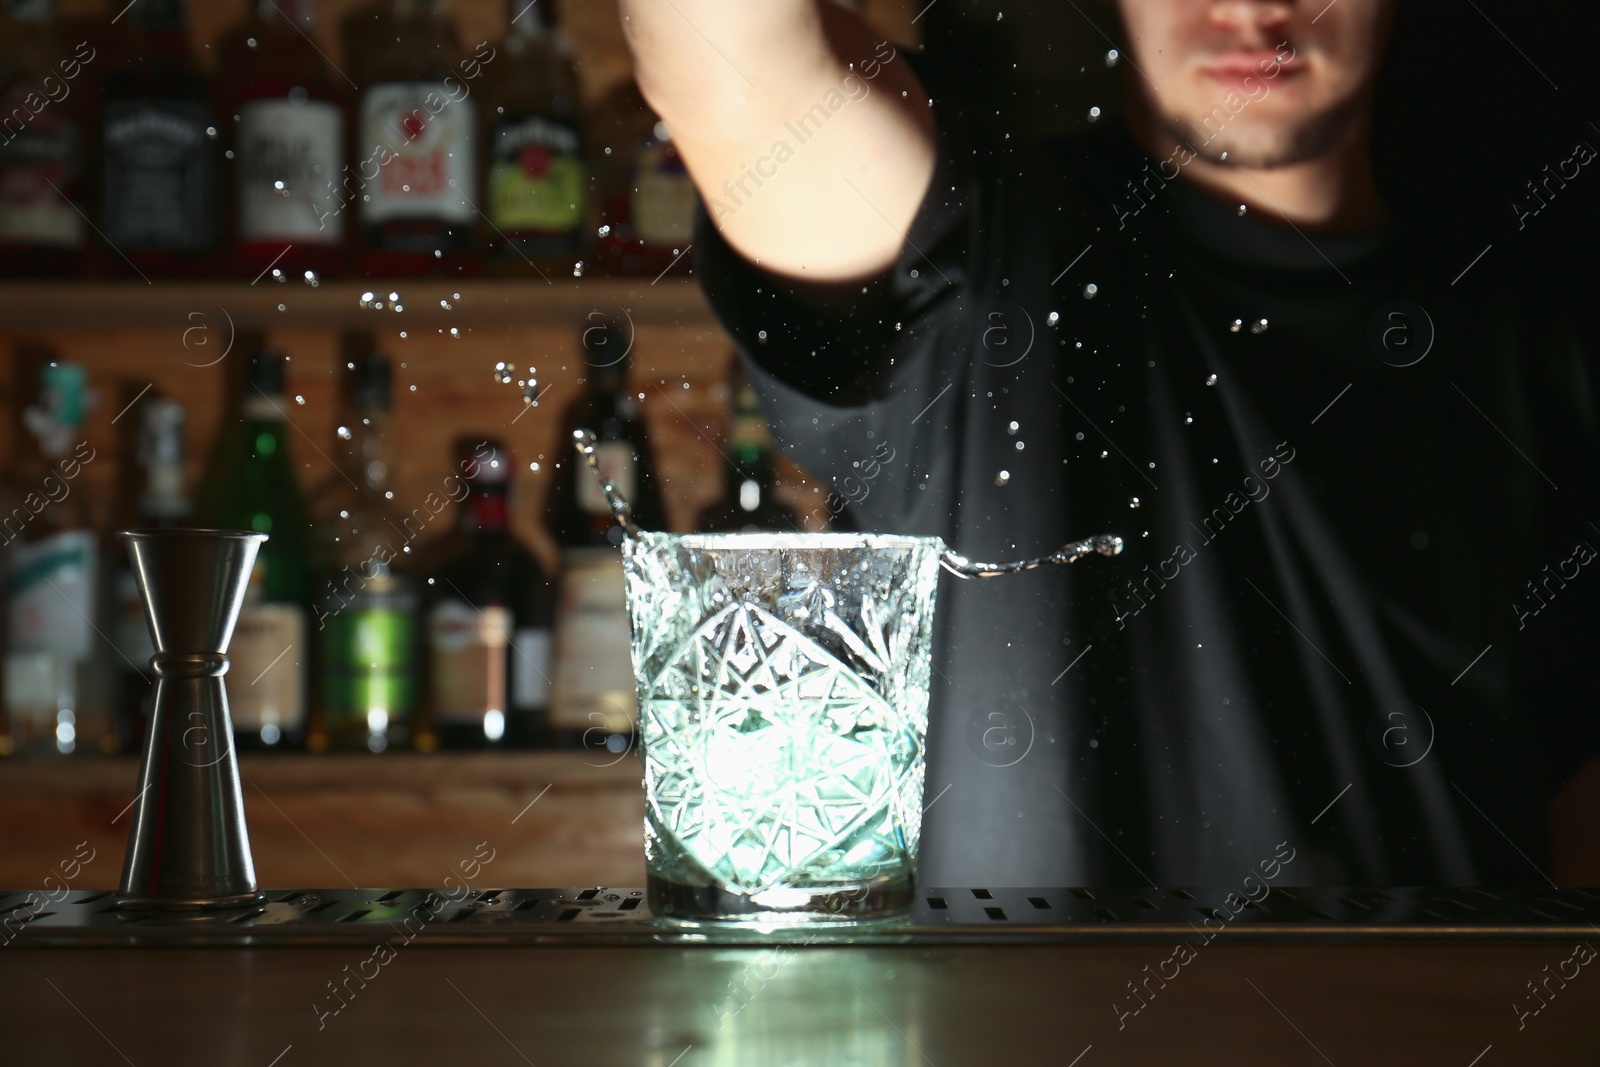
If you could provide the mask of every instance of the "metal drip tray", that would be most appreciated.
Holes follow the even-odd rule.
[[[563,889],[435,890],[407,889],[274,890],[258,908],[190,914],[119,909],[111,891],[73,891],[63,896],[34,891],[0,891],[0,942],[22,946],[364,944],[397,939],[429,944],[691,945],[696,944],[985,944],[1161,942],[1175,937],[1294,941],[1567,938],[1592,935],[1600,923],[1600,891],[1588,889],[1372,888],[1276,888],[1259,901],[1243,904],[1226,889],[936,888],[920,889],[913,915],[894,922],[757,928],[689,926],[653,918],[640,888],[576,887]]]

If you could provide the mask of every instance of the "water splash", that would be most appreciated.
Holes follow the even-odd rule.
[[[1090,555],[1115,556],[1122,552],[1125,543],[1119,535],[1103,534],[1069,543],[1050,555],[1011,563],[989,563],[973,562],[947,548],[941,555],[940,562],[945,569],[962,578],[987,578],[1034,569],[1051,564],[1070,564]]]

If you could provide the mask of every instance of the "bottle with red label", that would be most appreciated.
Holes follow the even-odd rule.
[[[601,212],[599,232],[604,269],[611,274],[657,276],[671,269],[686,275],[691,262],[690,246],[697,192],[667,127],[648,106],[631,78],[614,90],[596,109],[592,124],[591,147]]]
[[[586,227],[588,191],[586,168],[580,149],[577,78],[572,55],[551,2],[528,5],[525,0],[508,0],[509,29],[500,60],[487,71],[486,184],[483,208],[488,219],[487,245],[505,267],[565,272],[575,269]]]
[[[509,499],[513,461],[499,440],[466,438],[458,443],[458,470],[446,484],[461,484],[468,492],[460,524],[442,563],[427,568],[427,623],[429,701],[435,733],[441,748],[496,748],[534,743],[542,732],[550,688],[554,593],[542,566],[511,529]]]
[[[486,43],[469,55],[461,49],[444,0],[395,0],[356,11],[344,24],[346,51],[359,91],[353,147],[343,184],[360,220],[362,270],[370,276],[435,274],[458,275],[476,267],[471,254],[479,218],[478,145],[478,95],[486,68],[495,59],[495,49]]]
[[[241,274],[253,278],[274,267],[280,280],[309,270],[320,276],[338,271],[348,234],[353,230],[354,208],[346,202],[343,180],[347,132],[348,94],[312,41],[314,0],[257,0],[255,11],[223,39],[219,101],[233,128],[230,208],[235,245],[232,262]]]
[[[128,38],[122,43],[124,62],[104,81],[100,136],[101,261],[111,273],[192,276],[206,272],[219,235],[219,137],[207,82],[193,61],[182,0],[142,0],[127,11]]]
[[[0,275],[61,276],[77,273],[89,234],[84,188],[86,116],[91,112],[96,91],[86,70],[98,52],[87,40],[73,44],[57,31],[54,0],[10,0],[9,23],[0,20],[0,168]]]

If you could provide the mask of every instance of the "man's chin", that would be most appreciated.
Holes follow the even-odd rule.
[[[1177,144],[1186,145],[1199,157],[1217,166],[1254,169],[1275,169],[1304,163],[1332,152],[1347,136],[1359,113],[1355,106],[1332,108],[1316,116],[1299,116],[1276,123],[1242,119],[1233,127],[1213,132],[1180,118],[1168,117],[1163,124],[1165,132]]]

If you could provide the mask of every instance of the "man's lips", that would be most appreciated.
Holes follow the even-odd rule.
[[[1261,79],[1295,75],[1304,70],[1303,65],[1296,56],[1280,60],[1278,51],[1270,49],[1236,49],[1218,54],[1201,64],[1200,71],[1206,77],[1229,84],[1237,84],[1249,77]]]

